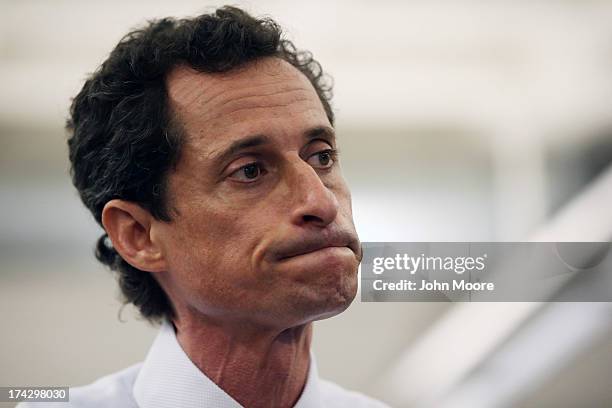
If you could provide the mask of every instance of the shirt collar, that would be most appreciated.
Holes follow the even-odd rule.
[[[179,406],[185,408],[238,408],[242,406],[199,370],[188,357],[178,342],[172,324],[165,321],[151,347],[135,381],[133,389],[134,398],[140,408],[159,408],[171,406]],[[321,407],[321,400],[317,367],[312,351],[310,357],[310,365],[306,383],[301,395],[294,408],[308,408]]]

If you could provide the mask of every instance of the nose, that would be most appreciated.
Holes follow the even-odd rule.
[[[293,224],[301,226],[311,225],[321,227],[325,227],[334,221],[337,215],[339,207],[338,201],[335,195],[324,183],[313,167],[301,160],[300,163],[293,166],[293,176],[289,181],[289,190],[291,195],[292,203],[291,220]]]

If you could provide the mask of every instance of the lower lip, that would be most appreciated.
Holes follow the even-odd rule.
[[[321,249],[285,258],[282,259],[281,262],[306,258],[316,258],[321,260],[325,260],[327,258],[331,258],[341,256],[353,255],[353,251],[348,247],[326,247]]]

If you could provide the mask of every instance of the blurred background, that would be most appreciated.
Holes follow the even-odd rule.
[[[344,173],[352,190],[357,228],[363,241],[610,241],[612,229],[612,1],[392,1],[328,1],[290,2],[263,1],[235,2],[257,15],[268,14],[277,20],[299,47],[309,49],[335,79],[335,106]],[[0,386],[81,385],[143,359],[156,332],[129,307],[121,311],[115,278],[93,260],[93,243],[101,232],[80,202],[69,180],[66,141],[63,126],[71,98],[127,31],[154,17],[195,15],[221,4],[202,1],[152,1],[0,0],[0,309],[3,315],[0,342]],[[314,346],[322,376],[400,407],[612,407],[612,307],[606,303],[362,303],[357,300],[345,314],[317,324]]]

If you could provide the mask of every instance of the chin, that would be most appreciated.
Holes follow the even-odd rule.
[[[302,296],[294,298],[294,309],[302,324],[332,317],[342,312],[348,308],[356,296],[357,290],[357,278],[356,274],[344,275],[343,278],[337,279],[333,282],[326,280],[325,285],[317,285],[303,292]]]

